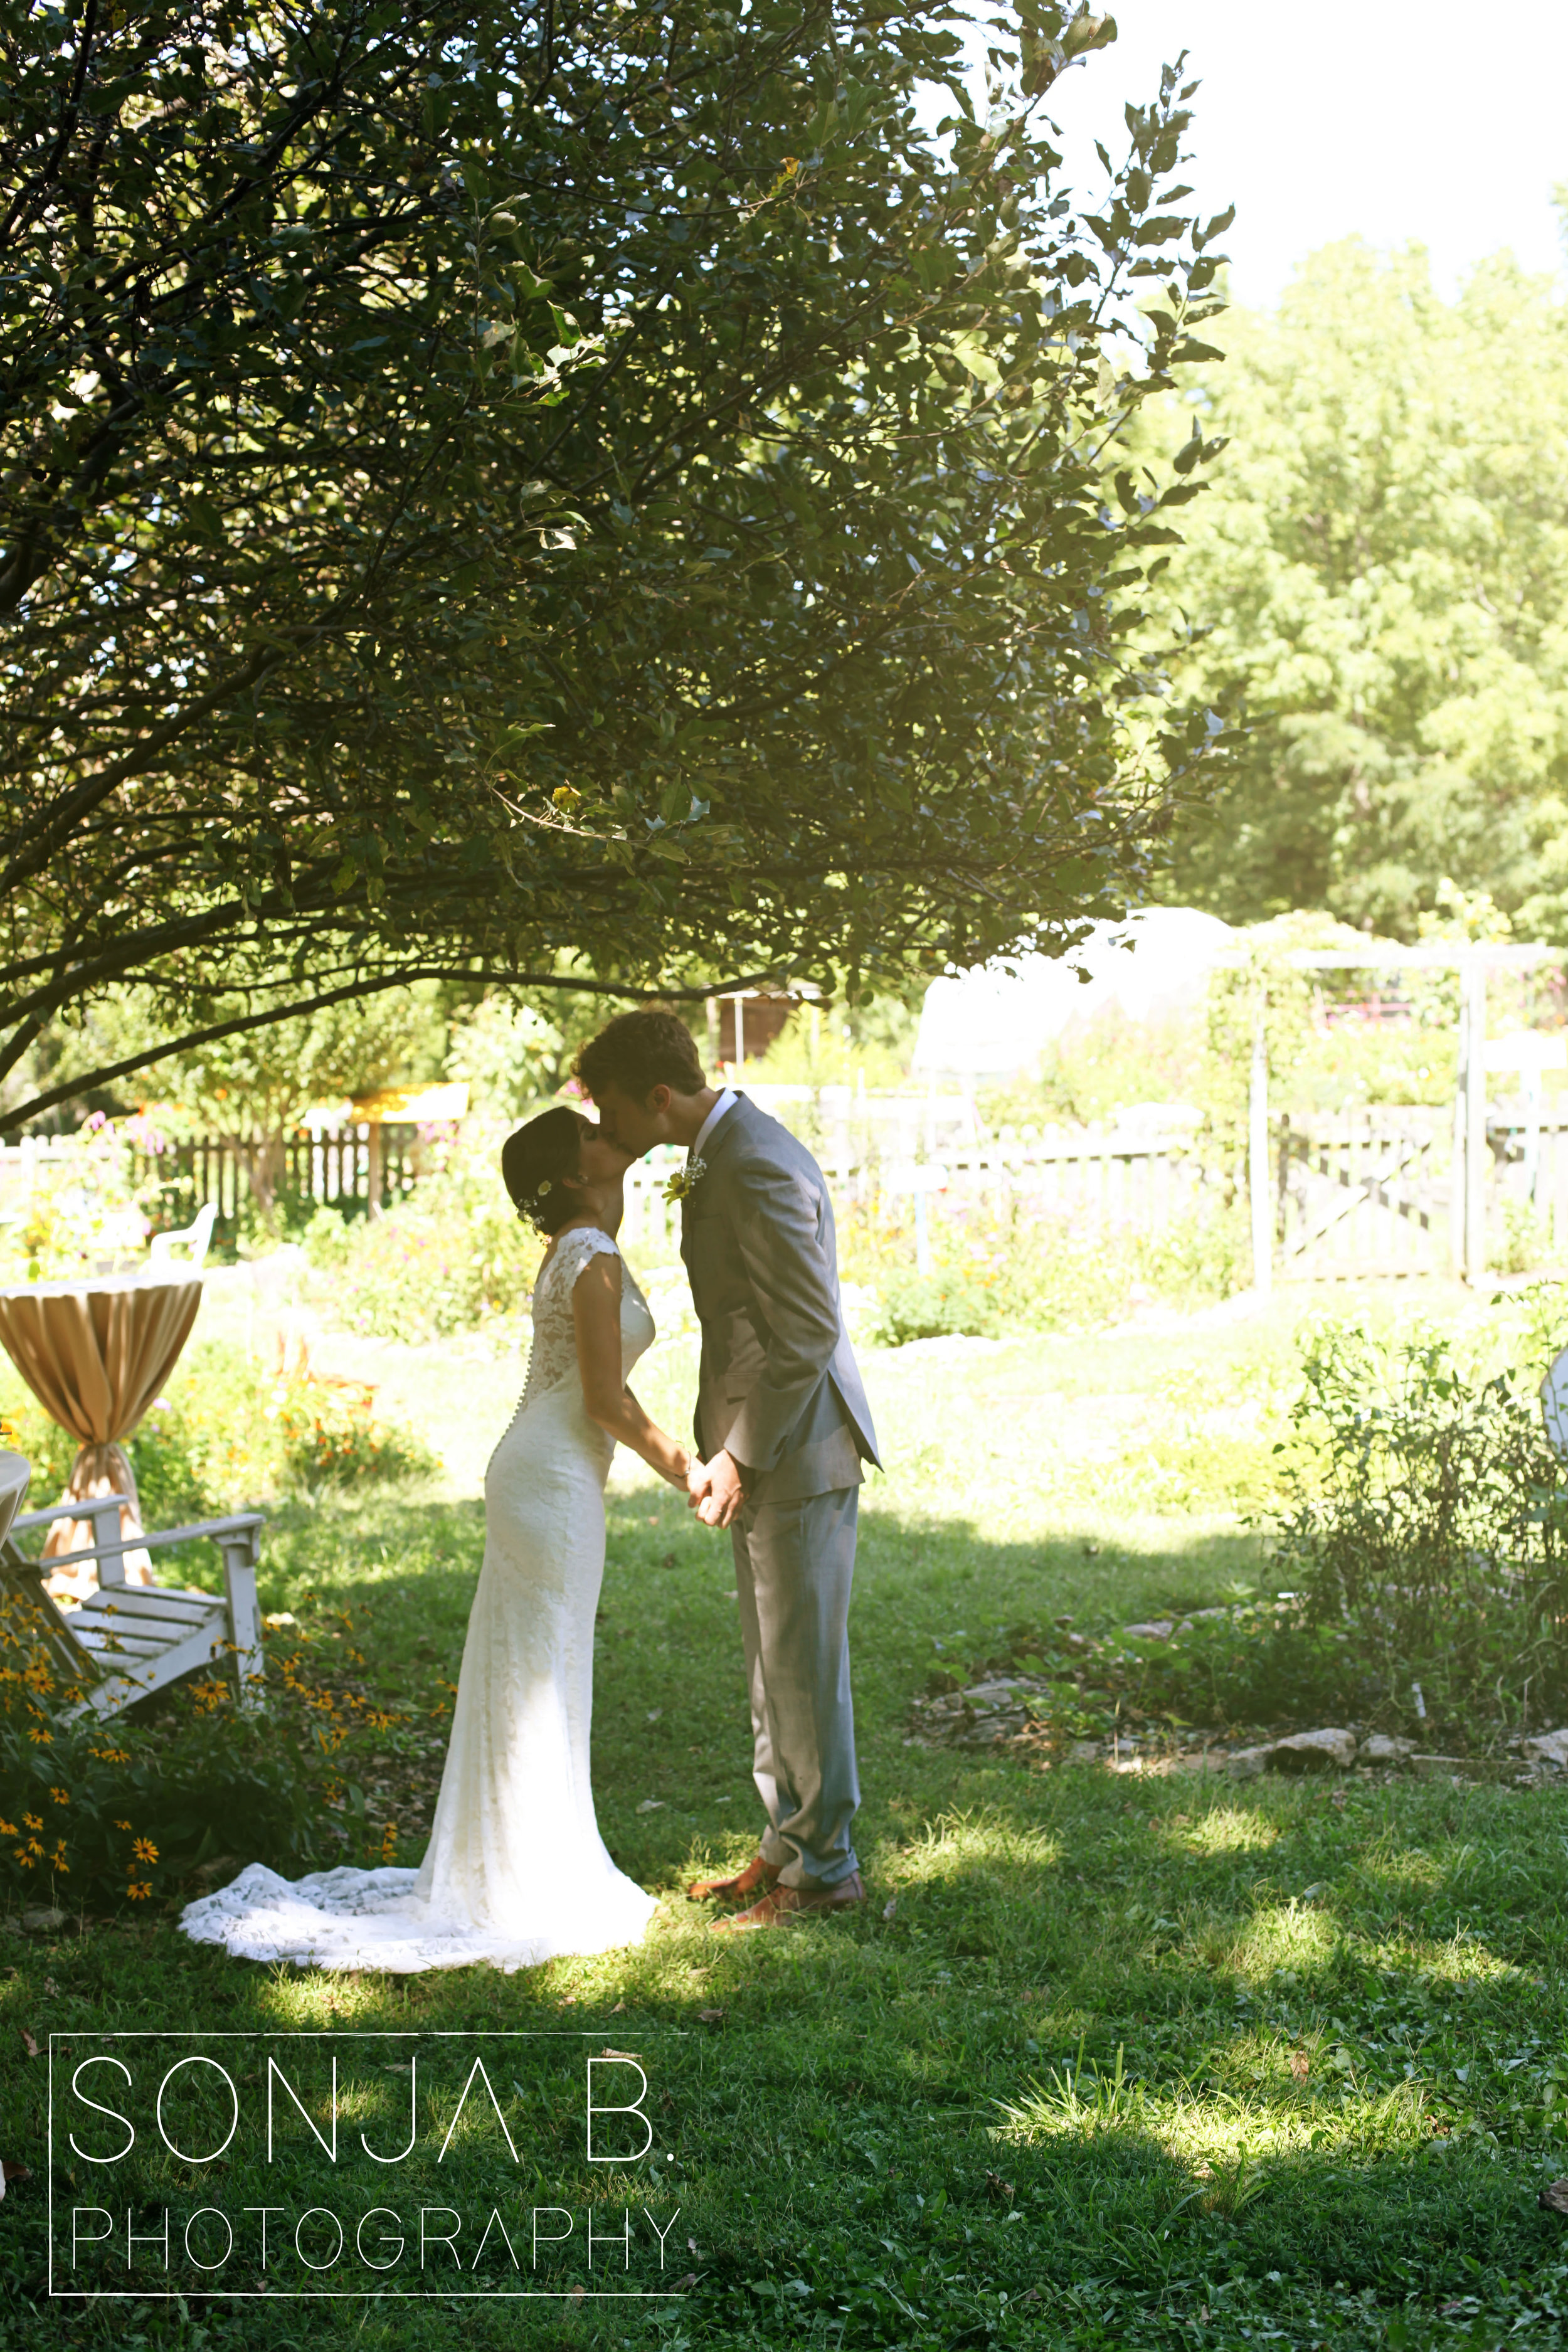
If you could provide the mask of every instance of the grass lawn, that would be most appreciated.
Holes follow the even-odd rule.
[[[1212,1601],[1260,1575],[1259,1538],[1241,1519],[1265,1488],[1299,1301],[1258,1322],[1169,1333],[926,1347],[868,1360],[889,1475],[866,1487],[852,1633],[865,1803],[857,1832],[872,1899],[864,1914],[728,1943],[680,1894],[688,1875],[752,1852],[757,1826],[728,1550],[668,1494],[616,1467],[598,1654],[594,1755],[602,1828],[620,1864],[665,1899],[643,1947],[592,1962],[399,1979],[253,1967],[189,1945],[165,1916],[0,1945],[6,2066],[0,2159],[31,2168],[0,2205],[6,2341],[239,2344],[695,2346],[1559,2346],[1568,2308],[1567,2224],[1536,2207],[1539,2188],[1567,2170],[1563,1801],[1553,1793],[1479,1786],[1163,1780],[906,1746],[910,1705],[935,1664],[980,1659],[1012,1620],[1070,1613],[1086,1628]],[[345,2144],[334,2168],[291,2110],[270,2170],[250,2124],[263,2044],[235,2044],[247,2122],[226,2159],[187,2163],[161,2147],[141,2076],[128,2101],[148,2139],[133,2226],[175,2225],[172,2301],[50,2302],[43,2292],[47,2033],[190,2028],[327,2034],[375,2029],[402,2042],[265,2045],[343,2055]],[[366,1676],[405,1720],[361,1744],[369,1824],[397,1823],[399,1861],[416,1860],[484,1532],[470,1468],[440,1491],[280,1507],[267,1531],[264,1605],[363,1651]],[[351,2222],[369,2205],[462,2211],[458,2252],[405,2247],[374,2295],[284,2300],[319,2242],[237,2255],[224,2275],[253,2299],[205,2292],[178,2239],[195,2208],[335,2206]],[[519,2143],[515,2167],[493,2114],[468,2105],[445,2156],[378,2176],[345,2142],[407,2135],[412,2057],[443,2130],[462,2082],[442,2034],[472,2032]],[[589,2168],[580,2118],[583,2057],[610,2049],[640,2056],[657,2137],[638,2161]],[[665,2301],[571,2294],[659,2276],[585,2246],[588,2209],[666,2237]],[[512,1409],[517,1368],[474,1359],[464,1461],[473,1463]],[[683,1423],[690,1349],[659,1349],[638,1386],[653,1411]],[[111,2200],[79,2111],[79,2158],[56,2158],[55,2206]],[[573,2231],[531,2268],[535,2212],[574,2215]],[[479,2231],[493,2205],[515,2239],[520,2271]],[[521,2282],[549,2297],[456,2300]],[[163,2288],[158,2260],[142,2254],[132,2283]],[[189,2148],[199,2096],[170,2137]],[[53,2058],[58,2103],[72,2062]]]

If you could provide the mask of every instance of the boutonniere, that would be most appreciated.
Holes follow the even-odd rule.
[[[663,1196],[668,1202],[676,1203],[689,1196],[705,1173],[705,1163],[700,1158],[693,1158],[684,1169],[674,1171],[668,1180],[663,1189]]]

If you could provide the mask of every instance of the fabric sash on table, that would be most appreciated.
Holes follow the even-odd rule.
[[[136,1428],[178,1360],[200,1308],[202,1282],[189,1277],[173,1280],[130,1279],[37,1286],[0,1292],[0,1342],[50,1419],[79,1439],[79,1448],[62,1502],[121,1492],[130,1498],[121,1516],[122,1536],[143,1534],[134,1474],[119,1441]],[[48,1558],[84,1548],[93,1541],[89,1521],[60,1521],[52,1528],[44,1551]],[[133,1582],[151,1578],[150,1556],[142,1550],[126,1553],[125,1567]],[[74,1588],[97,1580],[68,1579]]]

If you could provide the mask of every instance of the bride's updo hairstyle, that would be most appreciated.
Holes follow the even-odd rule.
[[[507,1139],[500,1152],[503,1181],[520,1216],[529,1219],[542,1234],[553,1235],[584,1204],[562,1180],[577,1175],[580,1167],[583,1122],[581,1115],[567,1106],[556,1106],[530,1120]]]

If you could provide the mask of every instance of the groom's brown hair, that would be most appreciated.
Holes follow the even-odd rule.
[[[611,1086],[642,1104],[655,1087],[664,1085],[681,1097],[700,1093],[708,1083],[691,1034],[679,1015],[666,1010],[647,1009],[628,1012],[614,1019],[579,1051],[574,1066],[575,1076],[589,1097],[598,1100],[602,1087]]]

